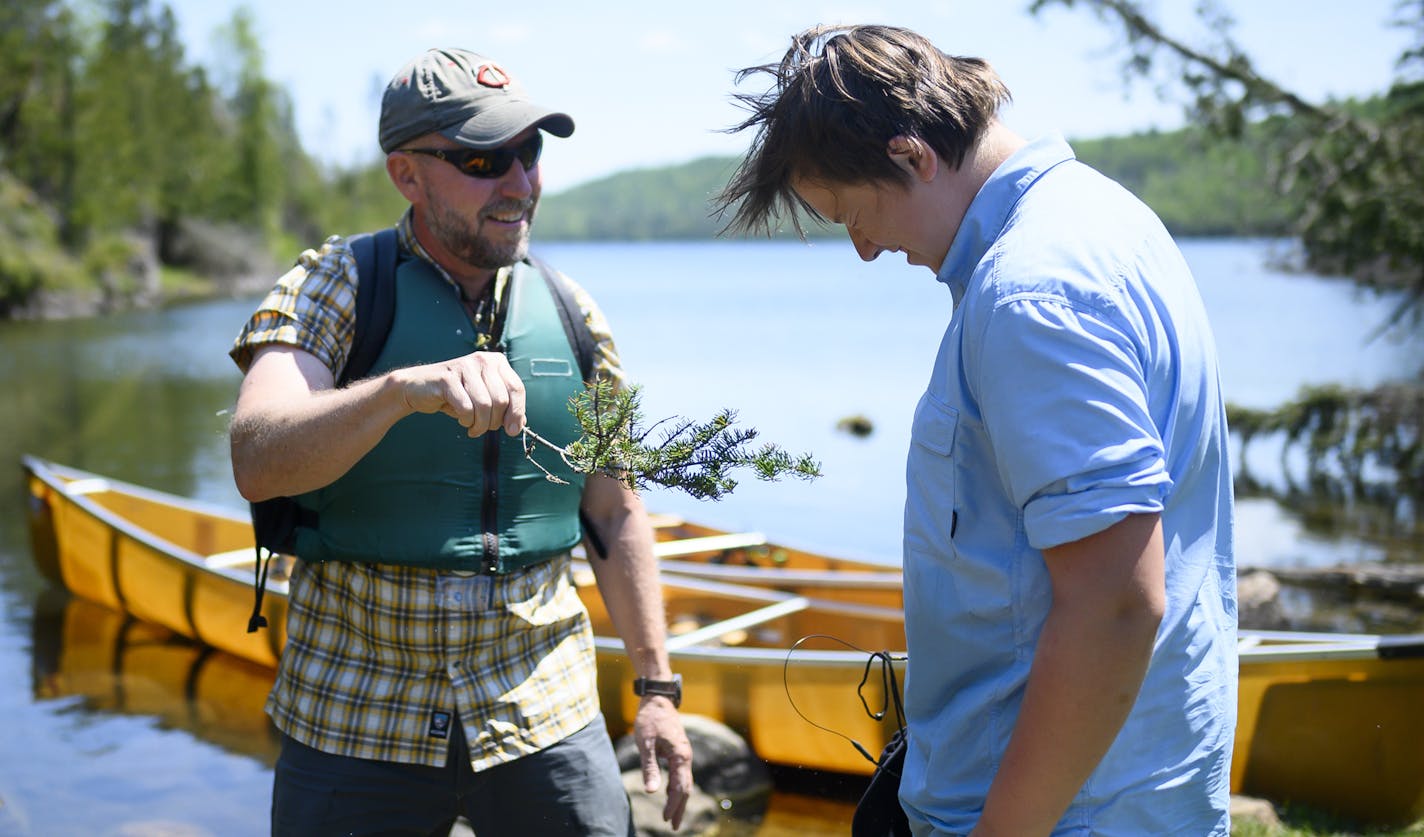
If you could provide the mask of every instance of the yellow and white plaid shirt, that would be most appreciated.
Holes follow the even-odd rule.
[[[289,584],[288,638],[266,709],[277,727],[295,740],[322,751],[352,757],[438,766],[445,764],[451,722],[457,712],[469,741],[473,768],[479,770],[529,754],[559,742],[594,719],[599,711],[593,638],[588,616],[572,583],[569,557],[563,556],[505,576],[464,575],[390,565],[296,562]],[[316,356],[338,376],[353,343],[356,264],[343,238],[331,237],[319,251],[307,250],[267,296],[236,339],[230,355],[245,372],[256,349],[273,344],[292,345]],[[595,341],[595,374],[622,382],[621,366],[605,319],[589,296],[570,282]],[[416,241],[408,212],[397,227],[400,247],[431,264],[454,284]],[[509,271],[500,270],[494,292],[502,293]]]

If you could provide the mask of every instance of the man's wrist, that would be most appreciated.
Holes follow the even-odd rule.
[[[675,708],[680,707],[682,699],[682,678],[680,674],[674,674],[670,680],[646,678],[641,677],[633,679],[633,692],[640,697],[661,696],[671,700]]]

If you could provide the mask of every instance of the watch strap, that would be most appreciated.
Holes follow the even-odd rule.
[[[675,707],[680,707],[682,695],[682,678],[680,674],[675,674],[673,680],[658,680],[640,677],[633,680],[633,690],[635,695],[642,696],[654,695],[668,697],[673,703]]]

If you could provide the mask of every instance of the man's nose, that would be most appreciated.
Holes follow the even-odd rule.
[[[865,261],[874,261],[882,250],[872,243],[866,238],[848,227],[847,232],[859,256]]]

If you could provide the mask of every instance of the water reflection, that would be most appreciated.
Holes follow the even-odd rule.
[[[270,769],[278,754],[279,736],[262,710],[274,672],[226,653],[198,645],[170,631],[57,590],[46,590],[34,600],[32,694],[38,704],[78,699],[62,712],[95,715],[117,715],[156,719],[163,730],[179,730],[235,754],[251,757]],[[775,771],[777,786],[763,815],[750,820],[724,816],[717,833],[734,837],[809,837],[844,834],[865,778],[782,769]]]
[[[152,717],[165,729],[183,730],[235,754],[251,756],[269,766],[275,762],[279,737],[262,709],[273,678],[272,671],[223,652],[194,643],[166,629],[59,591],[46,591],[35,604],[33,639],[33,693],[37,702],[77,697],[84,712]]]

